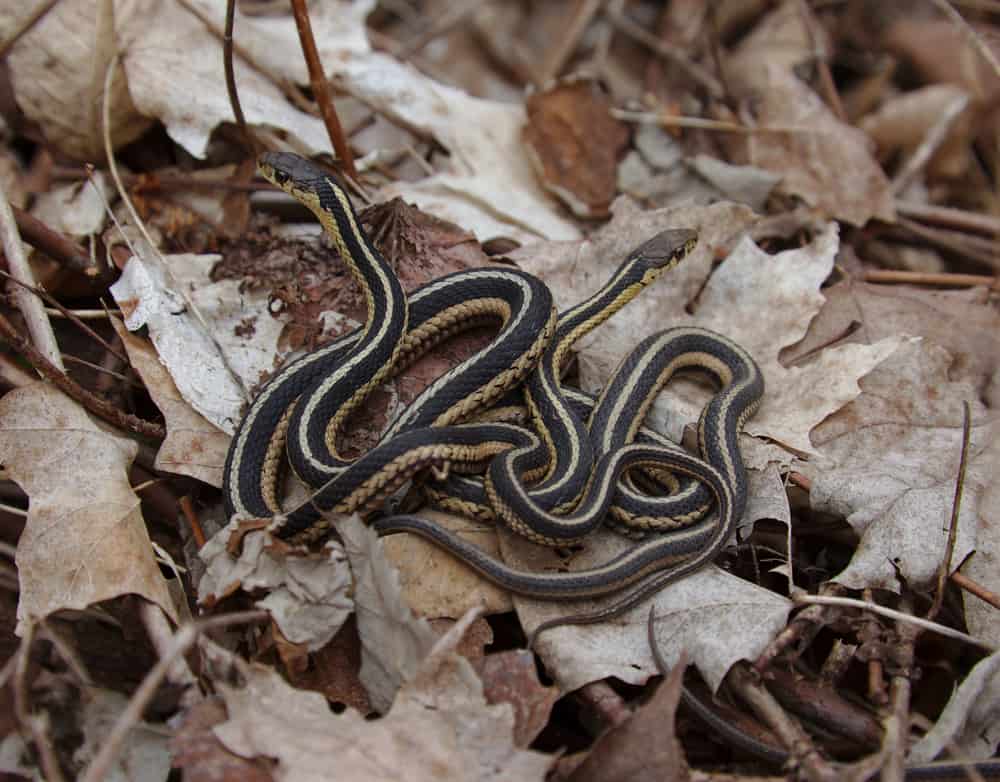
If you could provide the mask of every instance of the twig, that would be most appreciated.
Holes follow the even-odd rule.
[[[925,222],[948,227],[993,235],[1000,234],[1000,219],[993,216],[950,207],[932,205],[897,199],[894,205],[897,212],[901,215]]]
[[[703,87],[714,98],[722,98],[724,94],[721,84],[714,76],[692,61],[680,50],[668,45],[633,21],[613,2],[605,10],[605,15],[615,28],[678,66],[692,79]]]
[[[0,59],[4,58],[9,50],[16,44],[18,40],[30,31],[60,0],[43,0],[30,15],[28,15],[17,29],[13,31],[10,37],[5,41],[0,44]]]
[[[80,386],[65,374],[63,370],[53,364],[17,331],[7,318],[0,314],[0,334],[15,351],[19,353],[53,384],[92,413],[119,428],[134,432],[141,435],[159,440],[165,439],[166,434],[164,427],[124,412],[108,402]]]
[[[957,477],[945,553],[939,566],[936,591],[932,605],[925,617],[932,620],[936,619],[943,603],[946,582],[949,577],[956,543],[961,501],[967,469],[971,435],[971,410],[968,401],[963,400],[963,433]]]
[[[332,100],[328,82],[319,59],[319,55],[312,32],[307,8],[303,0],[291,0],[291,5],[296,23],[302,50],[309,74],[311,86],[333,147],[347,174],[355,181],[358,177],[352,154],[350,150]]]
[[[925,629],[943,636],[962,641],[992,652],[999,650],[997,646],[985,640],[979,639],[946,626],[875,604],[851,598],[802,594],[792,595],[792,601],[797,604],[804,605],[817,605],[838,606],[863,609],[895,620],[909,622],[920,626]]]
[[[901,228],[939,247],[958,253],[983,264],[990,268],[1000,270],[1000,244],[994,241],[968,235],[960,232],[926,226],[911,220],[900,217],[896,224]]]
[[[484,0],[467,0],[460,4],[451,3],[442,5],[443,10],[434,17],[423,31],[419,33],[411,39],[403,42],[396,56],[400,59],[405,61],[422,50],[430,42],[456,28],[484,4]]]
[[[41,302],[27,291],[19,287],[13,291],[13,297],[26,322],[33,343],[51,364],[63,369],[60,351],[50,323],[44,312]],[[33,274],[24,253],[16,222],[2,182],[0,182],[0,241],[7,259],[8,269],[13,277],[29,286],[34,284]]]
[[[865,282],[878,283],[891,283],[959,287],[966,287],[985,286],[995,290],[1000,288],[1000,276],[944,273],[918,272],[895,270],[868,270],[863,273],[862,278]]]
[[[925,166],[945,140],[955,121],[968,108],[969,100],[968,95],[960,95],[949,104],[930,128],[915,151],[906,161],[891,182],[890,191],[893,196],[897,195],[905,189]]]
[[[227,0],[225,24],[223,36],[223,60],[227,93],[235,121],[250,153],[256,156],[259,149],[255,138],[248,128],[239,98],[235,78],[233,59],[233,36],[235,9],[235,0]]]
[[[573,11],[573,16],[557,44],[551,50],[549,56],[545,58],[537,72],[538,86],[543,86],[552,80],[561,72],[572,55],[579,45],[580,39],[602,4],[601,0],[578,0]]]
[[[797,722],[787,714],[780,704],[756,679],[755,675],[742,664],[738,663],[732,667],[727,675],[727,680],[739,696],[768,727],[773,730],[798,764],[804,777],[812,782],[831,782],[839,778],[835,770],[821,756],[809,736]]]
[[[959,587],[991,605],[1000,611],[1000,595],[990,590],[969,578],[957,570],[951,576],[951,580]]]
[[[51,259],[67,268],[90,277],[98,276],[100,271],[89,256],[84,248],[60,233],[53,230],[29,213],[12,205],[12,209],[21,236],[26,242],[45,254]]]
[[[692,128],[751,135],[766,133],[812,135],[823,135],[827,132],[815,128],[791,126],[764,126],[750,127],[736,123],[696,117],[672,115],[664,112],[648,112],[632,111],[612,108],[609,113],[614,117],[623,121],[660,125],[666,127]]]
[[[110,353],[124,363],[128,363],[127,358],[115,350],[111,344],[83,322],[74,314],[46,291],[36,286],[27,284],[0,270],[0,275],[8,278],[14,283],[47,302],[60,312],[82,331],[100,344]]]
[[[898,641],[892,645],[892,662],[897,671],[892,677],[890,685],[890,713],[883,722],[883,752],[884,762],[881,779],[887,782],[902,782],[905,775],[905,754],[907,746],[906,738],[909,732],[909,715],[911,695],[911,678],[913,674],[915,644],[919,631],[915,626],[904,623],[898,628]],[[907,614],[912,610],[912,602],[905,597],[901,604],[908,609]]]
[[[54,782],[60,782],[64,779],[48,732],[48,722],[44,714],[32,715],[28,701],[26,681],[30,652],[35,636],[35,623],[29,623],[14,658],[15,663],[13,680],[14,708],[19,724],[30,732],[35,748],[40,760],[45,779]]]
[[[937,7],[956,25],[966,38],[992,68],[996,76],[1000,76],[1000,65],[989,46],[982,40],[957,11],[945,0],[932,0],[933,4]]]
[[[813,60],[817,63],[820,82],[828,104],[835,115],[841,122],[847,123],[848,119],[831,74],[827,60],[827,53],[821,50],[819,43],[819,35],[816,29],[815,18],[807,5],[799,0],[798,5],[799,15],[811,45]]]
[[[190,495],[184,495],[179,500],[179,505],[182,512],[190,527],[194,541],[199,549],[204,546],[206,540],[206,536],[202,525],[192,502]]]
[[[213,618],[183,625],[173,636],[165,652],[146,676],[113,726],[105,742],[80,777],[80,782],[100,782],[105,779],[126,738],[133,727],[139,723],[143,712],[176,659],[187,652],[201,633],[211,629],[266,620],[270,614],[264,611],[248,611]]]

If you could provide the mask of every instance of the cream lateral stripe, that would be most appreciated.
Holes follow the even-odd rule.
[[[332,387],[338,384],[356,368],[361,362],[382,349],[382,343],[393,321],[393,315],[390,310],[382,320],[375,335],[364,350],[355,353],[334,373],[316,386],[300,404],[304,404],[302,420],[308,422],[316,415],[316,408]],[[328,178],[327,182],[338,200],[358,245],[362,248],[367,262],[374,271],[389,307],[393,306],[390,298],[393,288],[387,277],[383,263],[377,260],[354,220],[352,208],[343,191]],[[330,421],[326,439],[334,459],[343,460],[336,449],[336,434],[344,418],[371,389],[371,383],[357,390],[338,410]],[[365,326],[365,335],[369,331],[374,313],[374,294],[357,265],[345,242],[338,232],[338,248],[364,292],[367,300],[368,319]],[[317,470],[334,475],[343,468],[332,468],[316,456],[307,437],[302,436],[297,440],[304,458]],[[383,365],[383,374],[390,369],[390,365]]]
[[[451,373],[446,373],[435,380],[407,409],[403,411],[383,437],[388,438],[405,427],[408,421],[413,419],[420,412],[422,405],[426,404],[438,394],[441,388],[450,382]],[[303,420],[309,420],[314,414],[322,394],[327,390],[355,365],[353,363],[319,386],[314,393],[310,394],[310,401],[303,413]],[[332,477],[341,472],[343,468],[333,468],[318,458],[309,446],[307,439],[303,437],[299,442],[303,455],[309,462],[311,467],[317,471],[327,473]],[[523,320],[533,304],[532,292],[525,280],[514,278],[521,289],[528,305],[518,311],[514,319],[504,324],[504,328],[516,328]],[[498,274],[486,275],[499,279],[502,275],[504,280],[511,281],[511,276]],[[365,357],[361,356],[358,361]]]

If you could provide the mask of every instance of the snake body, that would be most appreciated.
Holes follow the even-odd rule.
[[[711,560],[726,540],[746,502],[745,470],[739,452],[738,431],[764,391],[759,371],[746,352],[725,338],[700,329],[683,329],[652,336],[624,361],[597,402],[561,386],[560,373],[573,342],[626,304],[645,285],[681,260],[697,239],[691,231],[666,231],[635,250],[596,295],[560,315],[558,327],[548,289],[531,275],[509,268],[460,272],[427,284],[406,298],[388,265],[363,233],[346,193],[336,179],[307,161],[286,153],[267,153],[259,166],[266,177],[314,211],[365,294],[368,315],[363,327],[289,365],[266,384],[241,423],[227,458],[224,492],[229,512],[273,518],[277,535],[298,540],[318,539],[328,533],[327,512],[375,514],[386,497],[430,467],[487,468],[485,490],[495,516],[529,539],[549,545],[582,539],[614,508],[624,520],[660,515],[676,498],[642,498],[623,478],[640,470],[652,475],[676,474],[690,478],[686,491],[703,513],[711,496],[718,515],[644,540],[601,566],[578,572],[526,573],[498,562],[428,519],[411,514],[374,519],[371,523],[380,534],[406,530],[434,541],[497,583],[519,593],[552,600],[592,598],[632,589],[600,617],[619,611]],[[378,384],[452,333],[488,320],[503,324],[491,344],[432,383],[391,425],[377,445],[357,459],[346,458],[336,443],[347,417]],[[705,368],[723,383],[698,424],[704,460],[691,455],[657,435],[640,433],[641,420],[669,375],[681,367]],[[536,434],[517,424],[471,420],[522,383]],[[308,501],[283,513],[277,502],[277,467],[283,445],[294,470],[314,490]]]

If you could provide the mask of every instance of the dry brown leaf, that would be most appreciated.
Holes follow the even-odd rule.
[[[223,469],[230,439],[229,435],[221,431],[188,405],[181,395],[150,342],[129,332],[118,318],[112,318],[111,323],[126,349],[132,366],[143,380],[144,385],[165,419],[167,434],[158,451],[154,465],[158,470],[190,476],[216,487],[221,487]]]
[[[950,381],[947,371],[952,359],[943,349],[915,339],[905,342],[893,355],[862,380],[862,394],[815,429],[814,441],[824,457],[801,468],[814,481],[809,496],[814,508],[844,516],[862,538],[849,566],[833,579],[855,589],[870,587],[900,590],[902,580],[913,589],[932,585],[945,550],[961,447],[963,401],[969,401],[972,412],[971,446],[952,567],[957,568],[976,546],[978,536],[991,536],[990,519],[997,518],[1000,508],[984,506],[985,492],[1000,471],[1000,453],[990,445],[1000,437],[1000,423],[983,408],[969,384]],[[984,584],[991,590],[1000,589],[1000,573]]]
[[[386,556],[399,571],[406,603],[418,614],[431,618],[446,617],[457,618],[473,607],[482,607],[487,614],[509,612],[513,606],[509,593],[487,581],[433,544],[414,535],[400,534],[387,537],[383,542]],[[499,556],[499,546],[495,528],[459,517],[435,511],[421,511],[421,515],[433,520],[492,555]]]
[[[953,107],[964,106],[953,119],[943,140],[928,162],[926,169],[929,176],[956,178],[965,175],[972,161],[971,148],[975,117],[966,92],[952,85],[932,85],[890,98],[881,105],[877,111],[861,119],[859,125],[877,144],[880,157],[885,160],[898,151],[908,158],[946,114],[953,112]]]
[[[269,772],[270,762],[266,759],[247,760],[227,750],[211,731],[212,727],[226,720],[226,712],[221,698],[216,696],[202,701],[186,711],[171,743],[172,765],[182,771],[186,782],[270,782],[273,778]]]
[[[682,659],[680,664],[674,666],[668,677],[658,688],[650,700],[634,712],[628,720],[608,730],[595,741],[587,757],[568,778],[570,782],[680,782],[690,779],[690,773],[675,731],[675,720],[682,689],[685,664]]]
[[[128,26],[148,17],[155,3],[150,0],[136,0],[111,5],[88,0],[82,2],[62,3],[44,15],[41,21],[20,40],[6,58],[19,108],[45,133],[46,139],[68,156],[85,161],[104,160],[104,149],[101,134],[101,104],[106,69],[122,43],[116,37],[116,25]],[[111,139],[115,146],[126,144],[140,136],[154,122],[151,117],[142,115],[132,102],[125,79],[124,69],[119,64],[112,85]],[[0,14],[0,39],[7,41],[24,20],[23,15],[34,8],[29,4],[20,4],[22,14]],[[113,18],[105,17],[112,8]]]
[[[616,190],[616,171],[618,160],[628,141],[628,128],[610,115],[611,102],[594,82],[581,80],[561,83],[529,97],[526,103],[527,123],[523,132],[525,147],[543,185],[565,203],[576,216],[584,218],[605,217]]]
[[[941,83],[957,85],[980,100],[989,101],[996,95],[998,88],[996,73],[962,31],[950,20],[901,13],[897,15],[879,42],[891,53],[899,57],[915,69],[926,83],[935,84]],[[982,38],[996,53],[995,36],[992,28],[987,28]]]
[[[157,604],[174,622],[178,619],[167,585],[160,572],[140,509],[140,501],[128,483],[128,471],[138,449],[134,441],[100,428],[79,405],[47,383],[40,382],[10,392],[0,399],[0,459],[8,476],[29,495],[29,515],[16,554],[20,586],[17,633],[23,633],[25,625],[63,609],[84,609],[96,603],[126,594],[138,594]]]
[[[919,336],[945,348],[951,353],[953,360],[948,369],[949,379],[971,383],[980,397],[988,401],[992,408],[1000,405],[1000,316],[990,302],[990,293],[984,288],[957,290],[934,290],[900,286],[871,285],[851,278],[823,290],[827,299],[802,341],[782,354],[782,360],[789,364],[825,345],[847,342],[871,344],[896,334]]]
[[[862,226],[874,217],[891,222],[896,217],[888,179],[870,152],[871,142],[863,132],[837,119],[822,100],[795,75],[795,67],[812,59],[817,52],[830,49],[822,39],[820,24],[800,2],[788,0],[761,21],[726,62],[731,87],[753,98],[753,106],[759,130],[747,135],[741,145],[745,162],[783,176],[779,191],[799,197],[824,215]]]
[[[552,759],[540,753],[518,749],[513,742],[513,712],[508,704],[487,705],[479,680],[466,659],[455,652],[455,647],[471,620],[470,615],[439,641],[413,673],[413,678],[398,691],[391,710],[383,719],[367,720],[350,708],[341,714],[332,714],[323,696],[293,689],[272,671],[255,665],[245,667],[243,689],[221,687],[229,712],[229,721],[215,728],[215,733],[230,750],[246,757],[266,756],[277,760],[276,778],[307,782],[311,780],[509,780],[543,780]]]
[[[360,678],[376,711],[387,713],[400,686],[411,679],[437,640],[437,636],[426,619],[414,615],[402,595],[399,574],[388,561],[377,535],[358,516],[340,517],[335,521],[336,529],[343,541],[353,577],[353,589],[359,636],[362,647],[362,663]]]
[[[557,687],[543,686],[538,679],[538,671],[533,654],[526,650],[517,649],[487,655],[476,664],[476,670],[483,683],[485,697],[490,704],[507,703],[513,706],[515,715],[514,742],[517,747],[528,747],[547,724],[553,706],[561,695]]]
[[[331,541],[321,551],[289,554],[285,545],[273,545],[270,535],[264,530],[254,530],[242,535],[238,556],[229,551],[230,538],[238,529],[238,525],[231,523],[218,532],[199,551],[197,556],[208,565],[198,587],[199,603],[213,603],[241,589],[249,594],[259,589],[268,591],[267,596],[256,603],[258,607],[268,610],[284,637],[293,643],[305,645],[308,650],[315,651],[328,644],[353,611],[350,574],[343,548]]]
[[[309,665],[304,668],[287,671],[289,683],[298,688],[320,692],[335,706],[341,705],[348,706],[366,715],[374,712],[358,675],[361,663],[361,653],[356,622],[352,615],[329,643],[314,654],[309,655]]]

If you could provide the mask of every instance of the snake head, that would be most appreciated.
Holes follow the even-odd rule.
[[[668,229],[659,233],[632,251],[627,262],[641,262],[649,269],[661,269],[666,270],[684,258],[695,246],[698,240],[698,235],[696,231],[688,229]]]
[[[265,152],[258,160],[258,170],[261,175],[281,189],[300,199],[299,193],[314,193],[320,190],[326,181],[333,178],[331,174],[304,157],[288,152]]]

